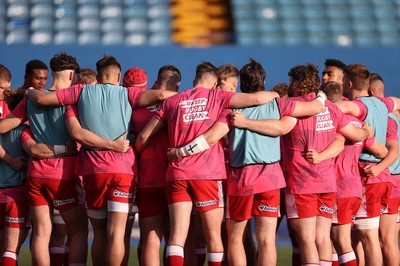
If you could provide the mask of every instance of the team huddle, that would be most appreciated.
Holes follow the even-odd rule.
[[[88,250],[88,220],[93,228],[91,255],[93,265],[129,265],[130,237],[135,214],[139,213],[140,237],[138,256],[140,265],[203,265],[207,259],[208,265],[277,265],[276,232],[282,216],[286,215],[293,248],[292,265],[400,265],[398,245],[400,196],[399,121],[400,98],[384,96],[384,80],[360,64],[345,64],[335,59],[326,60],[321,83],[318,67],[312,64],[294,66],[288,73],[291,82],[278,84],[270,91],[265,90],[266,73],[261,64],[252,59],[240,69],[228,64],[218,68],[208,61],[197,65],[192,89],[178,93],[181,77],[179,69],[170,64],[160,68],[156,80],[149,90],[146,72],[139,68],[131,68],[122,76],[121,65],[113,56],[104,55],[96,64],[96,70],[81,69],[75,57],[61,51],[49,61],[53,83],[47,90],[48,67],[41,60],[31,60],[26,65],[24,85],[17,89],[11,89],[11,74],[5,66],[0,65],[0,204],[2,213],[0,247],[2,255],[0,265],[17,265],[19,250],[31,228],[30,248],[32,265],[86,265]],[[256,249],[249,222],[253,217],[255,221]],[[166,244],[164,255],[160,256],[160,249],[163,238]]]

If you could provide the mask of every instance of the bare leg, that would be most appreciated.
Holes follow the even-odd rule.
[[[294,232],[299,245],[301,260],[302,264],[308,263],[319,264],[319,259],[318,250],[316,244],[316,225],[317,217],[313,217],[309,218],[305,218],[293,219],[289,220],[290,225]]]
[[[398,238],[396,234],[397,224],[397,214],[383,214],[380,219],[379,232],[382,250],[383,256],[384,266],[399,266]]]
[[[111,212],[109,211],[107,215],[107,264],[111,266],[113,265],[118,266],[122,263],[124,256],[125,252],[124,239],[126,225],[128,213],[118,212]]]
[[[275,241],[276,240],[276,236],[277,218],[256,216],[255,218],[256,224],[256,233],[258,245],[258,250],[259,254],[258,261],[258,265],[277,265],[277,257]]]
[[[225,223],[227,228],[228,238],[228,265],[246,265],[246,257],[245,250],[243,244],[244,234],[246,226],[249,220],[242,221],[226,219]]]
[[[164,215],[160,215],[152,217],[144,218],[140,218],[140,224],[142,243],[141,265],[144,266],[151,265],[155,265],[155,266],[160,264],[160,256],[159,258],[160,250],[160,244],[163,236],[164,228]]]
[[[35,265],[45,266],[50,265],[50,258],[48,249],[52,227],[51,215],[51,211],[49,205],[30,207],[31,216],[33,228],[32,235],[31,250],[32,260],[32,264]]]

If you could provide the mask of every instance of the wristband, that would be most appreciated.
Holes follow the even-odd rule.
[[[67,152],[66,146],[64,145],[54,145],[54,149],[55,155],[64,154]]]
[[[325,93],[324,93],[321,91],[320,90],[317,94],[316,100],[320,101],[325,108],[325,102],[327,99]]]
[[[211,147],[209,145],[202,134],[200,136],[195,139],[191,142],[183,147],[179,148],[179,151],[182,156],[180,157],[184,157],[196,154],[204,151]]]

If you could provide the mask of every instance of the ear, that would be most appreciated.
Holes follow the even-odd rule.
[[[119,73],[118,76],[117,82],[120,83],[121,79],[121,73]]]
[[[73,71],[70,72],[69,80],[74,80],[74,78],[75,72]]]

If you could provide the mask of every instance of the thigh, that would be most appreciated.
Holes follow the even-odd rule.
[[[193,195],[194,204],[197,211],[202,212],[224,207],[223,192],[222,185],[222,181],[218,180],[192,180],[194,181],[189,181],[190,187],[192,191]]]
[[[241,221],[247,220],[252,218],[252,214],[254,195],[238,196],[228,195],[226,210],[226,218],[234,220]]]
[[[261,193],[256,194],[255,197],[253,205],[253,212],[254,216],[260,216],[277,218],[280,217],[280,190],[278,189],[276,190],[268,191]]]

